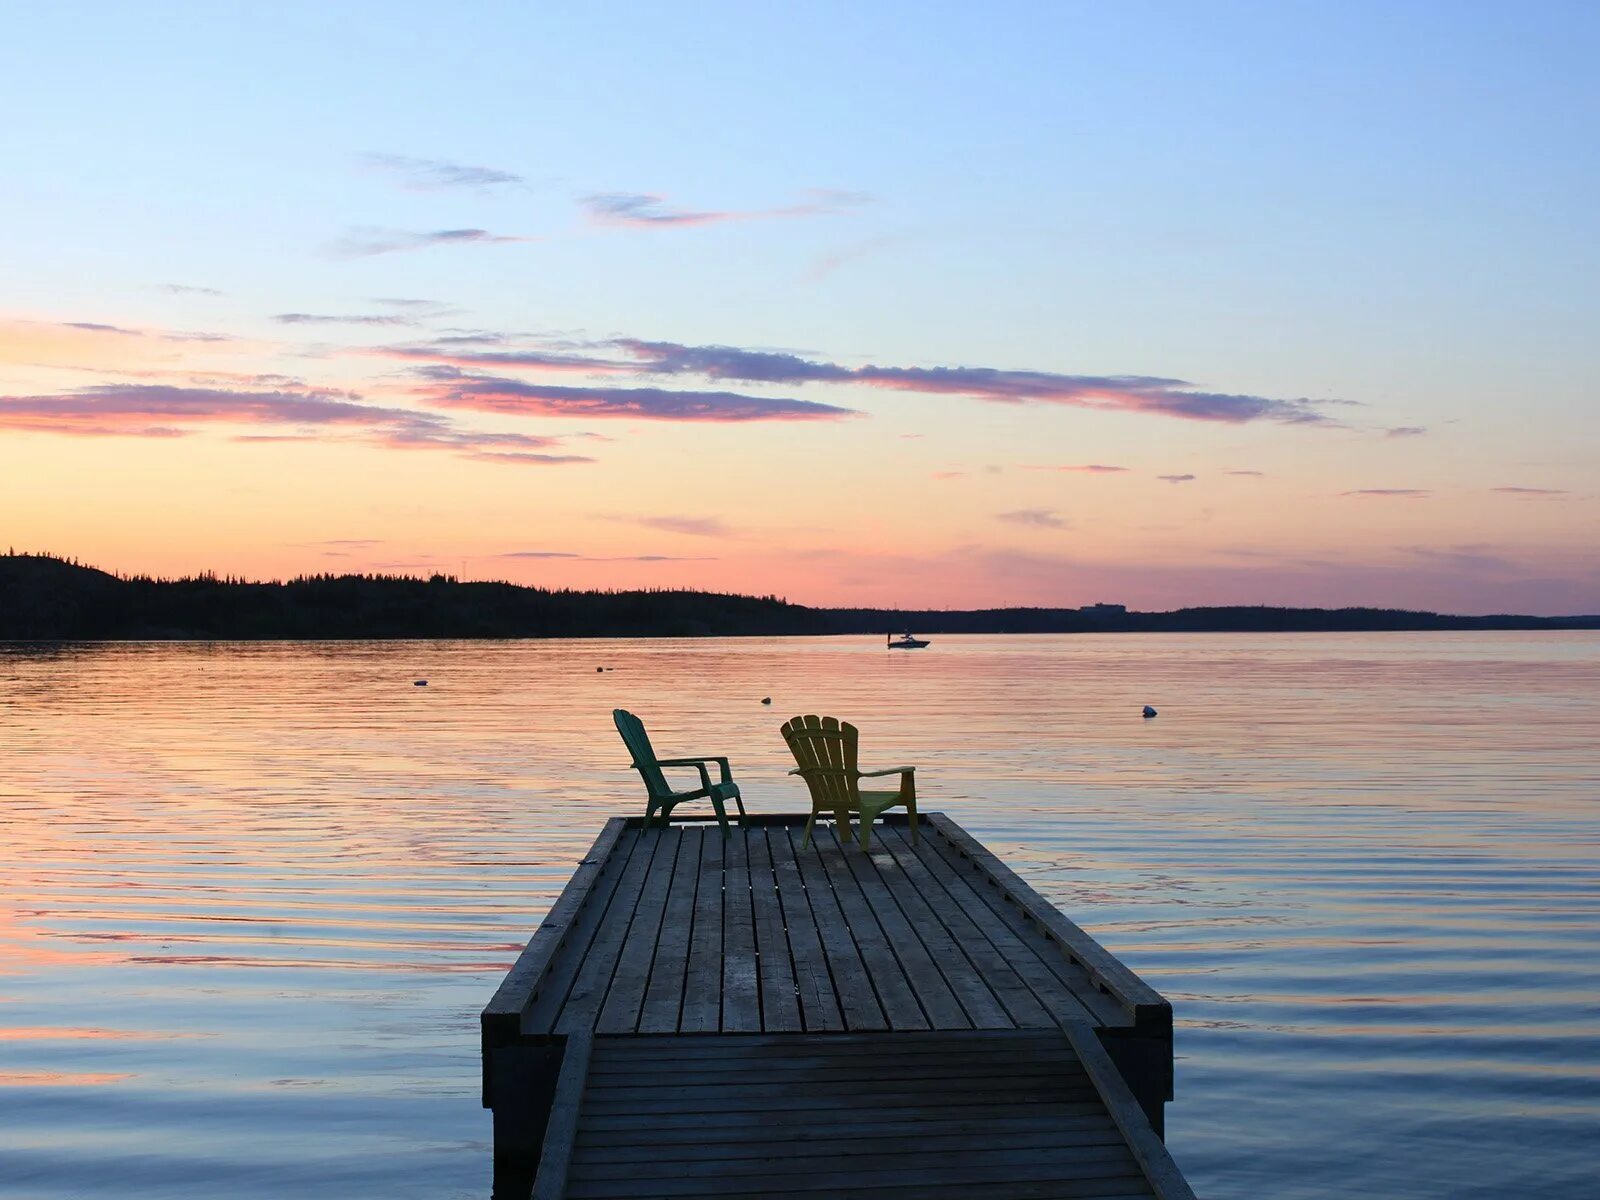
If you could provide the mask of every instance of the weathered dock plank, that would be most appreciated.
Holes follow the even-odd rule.
[[[721,981],[723,950],[723,862],[725,839],[718,835],[703,838],[697,869],[697,886],[693,916],[690,953],[679,1032],[718,1032],[721,1018]]]
[[[789,943],[778,883],[773,866],[767,829],[752,830],[748,837],[750,877],[760,988],[761,1028],[775,1032],[799,1032],[803,1029],[793,955]]]
[[[868,854],[823,826],[808,849],[800,846],[804,817],[754,817],[727,839],[693,821],[646,829],[636,820],[610,822],[483,1015],[485,1103],[496,1110],[497,1197],[518,1169],[538,1200],[686,1196],[1051,1196],[1188,1198],[1191,1194],[1160,1140],[1162,1105],[1171,1092],[1171,1012],[1164,1000],[948,818],[931,813],[914,843],[902,819],[885,823]]]
[[[682,1014],[700,863],[705,831],[699,828],[687,828],[683,831],[668,892],[637,1028],[640,1033],[672,1032],[678,1029]]]

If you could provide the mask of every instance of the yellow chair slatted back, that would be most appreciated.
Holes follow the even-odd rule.
[[[808,715],[793,718],[783,726],[781,731],[796,761],[801,776],[808,785],[814,809],[828,811],[852,809],[859,806],[857,774],[859,733],[853,724],[839,722],[836,718]]]

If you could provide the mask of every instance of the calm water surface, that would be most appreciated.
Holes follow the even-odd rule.
[[[1168,1108],[1169,1145],[1203,1197],[1576,1197],[1600,1192],[1600,634],[938,638],[928,652],[888,654],[869,639],[542,643],[128,644],[67,648],[0,646],[0,1197],[487,1197],[490,1123],[478,1104],[476,1015],[606,816],[643,807],[608,713],[621,705],[644,715],[663,754],[730,753],[753,809],[805,808],[776,727],[794,712],[837,712],[862,726],[869,765],[916,761],[924,806],[954,815],[1170,998],[1178,1016],[1177,1100]]]

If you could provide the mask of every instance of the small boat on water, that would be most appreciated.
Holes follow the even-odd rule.
[[[887,647],[893,649],[917,649],[924,648],[930,644],[928,640],[914,638],[908,631],[896,638],[892,635],[886,635]]]

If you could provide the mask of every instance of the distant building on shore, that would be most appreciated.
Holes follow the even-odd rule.
[[[1127,615],[1127,606],[1120,604],[1096,603],[1078,608],[1079,613],[1091,619],[1102,619],[1119,618]]]

